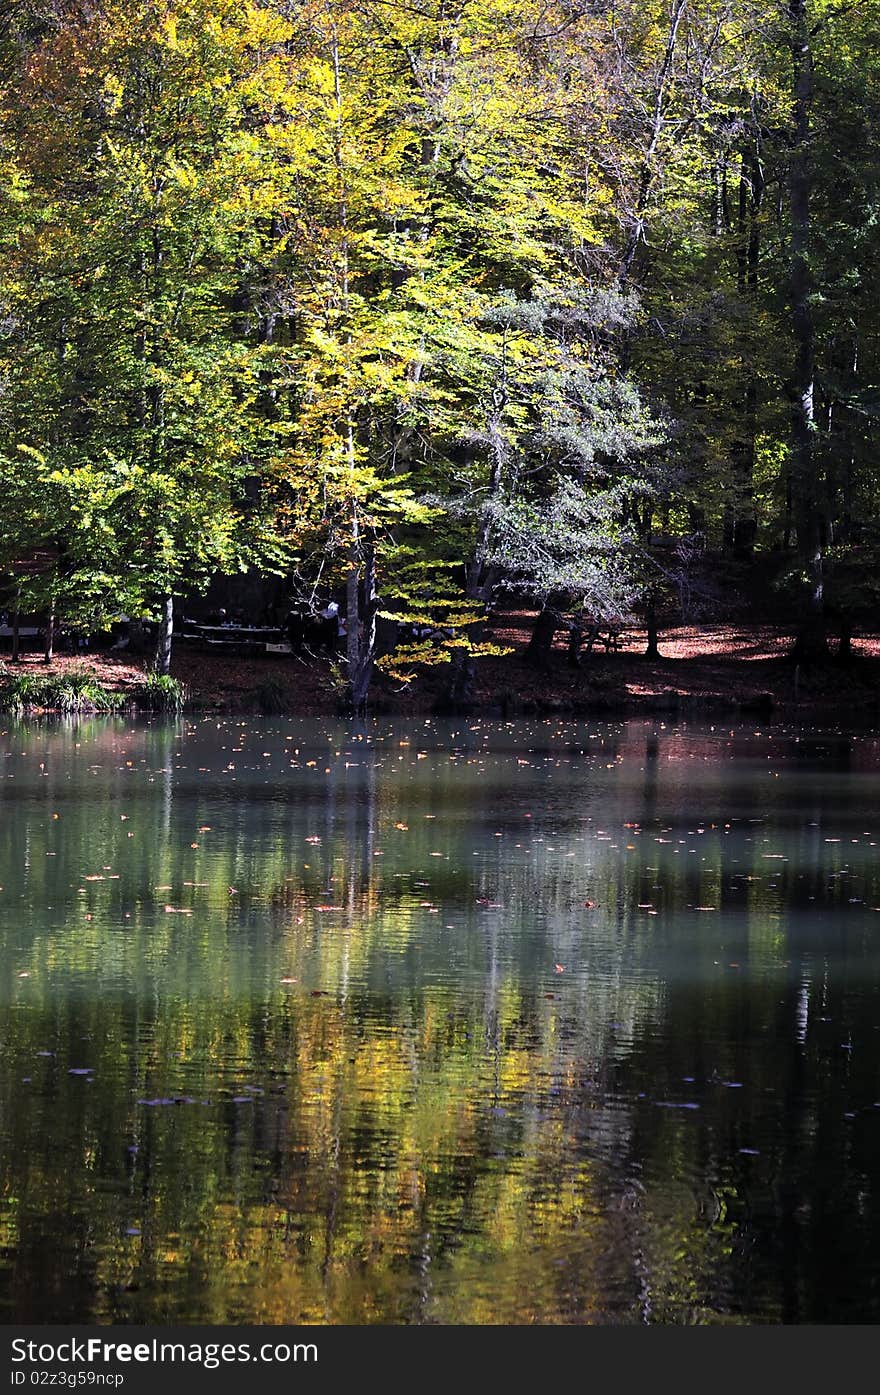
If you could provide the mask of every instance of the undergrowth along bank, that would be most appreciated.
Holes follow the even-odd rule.
[[[18,714],[33,711],[55,711],[63,713],[111,713],[130,708],[159,712],[180,712],[187,698],[187,690],[180,681],[168,675],[147,674],[143,681],[126,693],[111,690],[102,683],[97,673],[85,665],[71,666],[59,673],[26,671],[18,672],[4,664],[0,664],[0,710]]]

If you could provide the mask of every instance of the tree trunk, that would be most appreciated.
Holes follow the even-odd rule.
[[[756,374],[748,369],[743,394],[743,427],[733,451],[732,464],[734,484],[729,549],[737,560],[747,562],[752,559],[757,531],[757,520],[754,499],[754,476],[758,422],[758,390]],[[754,311],[760,264],[760,216],[765,190],[762,158],[760,122],[753,97],[754,139],[742,156],[739,195],[737,278],[739,295],[748,300],[750,313]]]
[[[54,655],[55,608],[55,600],[53,596],[48,609],[45,640],[44,662],[48,664],[52,662]]]
[[[453,657],[451,665],[451,678],[445,705],[453,712],[467,712],[473,707],[476,675],[475,660],[465,651],[458,651]]]
[[[163,599],[160,617],[155,659],[155,672],[160,675],[168,675],[170,671],[173,629],[173,597],[169,595]]]
[[[559,609],[564,602],[564,597],[559,593],[552,593],[547,598],[536,620],[533,632],[526,650],[527,661],[539,667],[548,667],[551,661],[553,642],[560,623]]]
[[[646,608],[647,645],[643,657],[653,660],[658,660],[662,658],[658,647],[659,637],[655,594],[651,592],[648,597]]]
[[[635,204],[629,219],[629,226],[618,276],[618,283],[621,287],[628,282],[638,248],[644,237],[646,213],[656,176],[655,158],[659,142],[667,121],[670,89],[674,79],[674,67],[680,26],[690,0],[673,0],[668,22],[664,54],[656,79],[646,143],[642,159]]]
[[[20,660],[20,587],[17,587],[15,594],[12,629],[12,640],[11,661],[17,664]]]
[[[579,621],[575,621],[571,624],[567,656],[567,662],[570,668],[579,668],[581,663],[581,649],[583,638],[583,626]]]
[[[346,698],[349,709],[355,713],[362,713],[366,708],[375,665],[377,600],[375,582],[375,562],[373,549],[367,546],[362,565],[353,557],[347,580],[347,623],[346,650],[348,681]]]
[[[353,555],[347,576],[346,591],[346,655],[347,671],[350,683],[357,668],[360,655],[360,606],[359,602],[360,580],[360,568],[357,557]]]
[[[790,296],[794,342],[792,460],[793,505],[799,558],[807,578],[795,648],[799,660],[814,660],[827,656],[824,608],[823,528],[817,465],[814,448],[815,424],[814,397],[815,335],[811,304],[812,281],[809,262],[812,174],[810,153],[812,88],[812,62],[806,0],[789,0],[789,17],[791,28],[794,139],[789,168],[789,207],[791,222]]]
[[[504,411],[507,404],[507,375],[505,351],[501,373],[494,397],[494,410],[489,419],[488,426],[492,447],[491,462],[487,487],[487,499],[496,496],[501,487],[507,455],[507,448],[501,427]],[[491,591],[492,567],[485,564],[492,526],[489,515],[484,511],[479,523],[473,552],[465,568],[465,596],[470,601],[488,602]],[[476,675],[475,661],[467,650],[461,648],[453,655],[447,702],[453,711],[463,711],[473,706]],[[486,626],[482,620],[465,628],[464,636],[475,644],[481,640]]]

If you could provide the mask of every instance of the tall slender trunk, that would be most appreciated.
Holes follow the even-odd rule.
[[[793,503],[799,560],[807,577],[795,649],[801,659],[815,659],[827,655],[824,608],[823,520],[814,442],[815,432],[814,384],[815,358],[815,335],[811,304],[810,242],[812,165],[810,148],[813,74],[806,0],[788,0],[791,31],[794,136],[789,168],[789,209],[791,224],[790,296],[794,342],[792,436],[792,473]]]
[[[376,612],[374,551],[369,536],[363,535],[356,490],[357,460],[355,437],[355,410],[349,396],[344,423],[344,437],[346,464],[351,484],[351,491],[347,507],[349,515],[348,568],[346,583],[346,699],[348,708],[357,713],[364,712],[374,669]],[[340,248],[340,310],[345,321],[350,313],[350,264],[348,204],[349,195],[345,162],[342,110],[342,73],[338,41],[334,32],[332,52],[335,105],[334,158],[337,186],[337,213],[342,234]],[[351,333],[346,331],[346,345],[351,345]]]
[[[347,641],[348,677],[348,705],[354,713],[363,713],[366,708],[375,666],[377,604],[374,550],[369,546],[364,549],[362,565],[350,569],[347,586],[349,613],[354,605],[356,640],[352,643],[350,624]]]
[[[155,672],[160,675],[169,675],[170,667],[172,648],[173,622],[173,596],[169,594],[163,598],[159,624],[155,661]]]
[[[372,547],[364,548],[362,557],[359,542],[352,542],[346,587],[347,603],[346,663],[347,669],[346,703],[350,710],[361,714],[366,707],[375,665],[377,603],[375,589],[375,567]]]
[[[508,400],[507,334],[502,339],[501,375],[494,394],[493,410],[488,423],[488,432],[491,444],[490,466],[486,494],[487,501],[496,496],[501,489],[508,450],[503,430],[503,416]],[[484,511],[479,521],[472,554],[465,567],[465,597],[472,602],[488,602],[492,569],[486,565],[492,527],[491,517]],[[451,676],[447,694],[448,705],[456,711],[473,706],[476,677],[476,666],[472,654],[466,649],[456,651],[451,664]],[[479,620],[466,629],[466,637],[473,643],[479,642],[485,631],[485,621]]]
[[[360,583],[360,567],[357,552],[354,545],[351,550],[349,566],[346,583],[346,659],[349,682],[350,684],[359,664],[360,652],[360,603],[359,599]]]
[[[54,638],[56,615],[56,606],[55,597],[53,596],[50,601],[47,616],[45,639],[44,662],[48,664],[52,662],[54,654]]]
[[[728,545],[734,556],[742,561],[748,561],[753,553],[757,530],[757,519],[754,500],[754,474],[756,458],[758,383],[756,373],[748,367],[742,392],[742,427],[732,455],[734,484]],[[739,196],[738,292],[754,314],[760,262],[760,216],[764,195],[764,181],[759,120],[756,112],[754,141],[742,156]]]
[[[20,606],[21,590],[20,585],[16,587],[14,603],[12,631],[12,643],[11,660],[14,664],[20,661]]]
[[[662,656],[659,650],[659,631],[657,615],[657,601],[656,594],[652,589],[648,595],[645,609],[647,633],[647,642],[643,657],[653,660],[659,660]]]
[[[619,284],[623,285],[629,278],[638,247],[644,236],[646,211],[657,173],[655,162],[659,141],[666,125],[680,27],[690,0],[674,0],[670,14],[663,59],[656,80],[648,136],[638,180],[635,202],[630,219],[630,225],[622,257],[618,276]]]

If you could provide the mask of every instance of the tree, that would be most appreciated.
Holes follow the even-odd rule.
[[[246,566],[260,554],[251,486],[267,444],[257,409],[264,347],[235,332],[235,297],[258,232],[260,185],[258,144],[248,128],[260,83],[271,69],[273,48],[285,30],[266,9],[193,1],[164,12],[149,3],[74,18],[39,46],[7,93],[5,126],[27,193],[28,218],[18,226],[8,304],[3,432],[8,460],[20,444],[46,463],[55,486],[46,498],[42,528],[51,537],[64,522],[52,509],[64,495],[98,501],[98,512],[87,515],[104,603],[159,620],[158,668],[168,671],[173,594],[205,584],[214,572]]]

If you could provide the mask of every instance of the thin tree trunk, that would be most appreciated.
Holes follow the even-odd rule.
[[[646,608],[647,645],[643,657],[653,660],[658,660],[662,657],[659,650],[659,633],[657,617],[656,594],[652,591],[648,596]]]
[[[375,663],[377,601],[375,581],[375,562],[372,548],[366,548],[363,567],[353,566],[349,573],[347,584],[347,599],[349,616],[354,616],[355,637],[352,641],[352,622],[349,618],[347,634],[348,688],[348,705],[353,712],[361,713],[366,709]],[[363,608],[361,609],[361,591],[363,591]]]
[[[748,371],[744,391],[744,421],[741,439],[733,461],[735,477],[734,514],[731,542],[732,554],[741,561],[750,561],[754,550],[757,530],[757,520],[754,499],[754,476],[758,422],[758,393],[757,378],[753,371]],[[755,124],[754,145],[743,155],[740,188],[740,247],[738,253],[738,281],[740,293],[749,300],[752,311],[758,285],[760,258],[760,216],[764,195],[764,180],[759,119],[755,107],[756,98],[752,100]]]
[[[20,586],[17,586],[15,595],[12,630],[12,644],[11,661],[17,664],[20,660]]]
[[[656,81],[649,133],[640,171],[636,197],[617,280],[621,286],[628,281],[637,250],[644,236],[645,217],[651,192],[656,176],[655,158],[659,141],[666,124],[669,96],[680,26],[690,0],[674,0],[670,14],[663,59]]]
[[[497,495],[501,487],[507,455],[507,448],[501,425],[504,410],[507,404],[507,344],[505,335],[503,341],[501,373],[494,400],[494,409],[488,424],[490,439],[492,443],[491,462],[487,487],[487,500]],[[465,597],[471,601],[488,602],[492,569],[486,565],[486,555],[489,545],[492,526],[490,516],[484,512],[479,523],[472,555],[465,568]],[[465,710],[473,706],[476,677],[476,665],[472,656],[466,649],[460,649],[454,655],[450,666],[451,674],[446,703],[455,711]],[[481,619],[465,630],[466,637],[473,643],[480,642],[485,631],[485,623]]]
[[[348,679],[351,684],[358,666],[360,655],[360,607],[359,600],[360,578],[360,567],[356,552],[353,548],[346,582],[346,656]]]
[[[52,662],[54,654],[54,637],[56,612],[55,597],[51,598],[47,616],[44,658],[44,662],[48,664]]]
[[[791,222],[791,253],[790,290],[794,341],[793,388],[793,504],[799,557],[807,579],[795,649],[800,659],[813,660],[827,655],[824,609],[823,529],[817,465],[814,448],[815,422],[814,394],[815,336],[811,304],[812,279],[809,265],[812,175],[810,153],[813,77],[806,0],[789,0],[793,70],[793,106],[794,140],[789,169],[789,207]]]
[[[785,503],[782,548],[787,552],[791,547],[794,524],[793,519],[793,490],[790,463],[785,467]]]
[[[579,621],[574,621],[571,625],[567,655],[567,664],[573,668],[579,668],[581,664],[581,652],[583,640],[583,624]]]
[[[173,596],[168,595],[163,599],[160,617],[155,660],[155,672],[160,675],[168,675],[170,671],[173,629]]]
[[[354,410],[349,399],[345,423],[345,450],[352,489],[350,500],[349,568],[346,583],[346,661],[347,677],[346,698],[349,709],[357,714],[363,712],[366,706],[373,672],[375,648],[375,585],[373,548],[365,545],[366,540],[362,533],[355,488],[357,468]],[[341,307],[344,318],[350,312],[350,287],[347,172],[345,168],[342,109],[342,72],[337,34],[333,31],[332,56],[334,76],[335,116],[334,159],[338,216],[342,235],[340,250],[341,262]],[[351,344],[351,333],[346,334],[346,343]],[[363,611],[360,603],[363,590]]]

